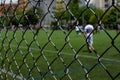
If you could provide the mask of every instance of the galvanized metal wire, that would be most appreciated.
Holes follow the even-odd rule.
[[[0,79],[3,80],[77,80],[97,80],[96,76],[92,76],[90,75],[94,73],[92,72],[98,73],[96,69],[99,66],[106,74],[109,80],[119,80],[120,76],[120,71],[117,73],[113,75],[110,69],[105,65],[103,60],[104,60],[103,56],[105,56],[110,49],[113,48],[119,53],[120,53],[120,49],[115,43],[116,39],[120,36],[120,32],[115,35],[115,37],[112,37],[110,33],[107,30],[101,21],[111,8],[115,8],[116,11],[120,12],[119,6],[114,4],[116,0],[109,0],[111,3],[101,16],[98,16],[97,14],[90,5],[90,1],[93,1],[91,0],[80,0],[80,5],[85,6],[87,7],[76,17],[69,7],[73,0],[26,0],[22,2],[22,0],[17,0],[19,1],[15,2],[12,0],[8,1],[9,3],[5,0],[2,2],[1,0],[1,6],[0,10],[1,14],[0,21],[0,53]],[[93,50],[93,54],[97,57],[92,57],[92,59],[95,59],[95,62],[88,68],[84,62],[84,61],[78,57],[89,58],[92,56],[89,56],[81,55],[82,51],[87,44],[86,42],[81,45],[78,49],[74,48],[74,46],[71,41],[71,37],[70,37],[75,28],[75,25],[78,24],[79,19],[82,18],[86,11],[88,11],[97,18],[97,25],[100,25],[102,30],[107,36],[110,40],[111,42],[109,46],[100,53],[95,49]],[[63,16],[66,14],[67,11],[71,16],[70,20],[75,22],[71,22],[72,27],[66,27],[69,29],[64,29],[63,25],[61,24]],[[59,46],[54,40],[54,35],[57,31],[62,34],[64,38],[60,40],[63,42],[58,41],[63,45]],[[57,1],[62,3],[62,7],[64,8],[60,13],[58,17],[54,14],[55,9],[54,8],[56,7]],[[36,24],[33,24],[34,20],[29,20],[36,16],[38,20]],[[32,15],[28,16],[27,11],[33,7],[33,11],[29,12],[29,14],[32,13],[35,15]],[[38,8],[42,8],[43,12],[41,16],[38,13]],[[66,59],[69,57],[64,57],[64,55],[72,55],[72,59]],[[55,26],[54,26],[50,24],[53,21],[57,22]],[[64,52],[65,49],[66,51],[66,45],[70,52]],[[77,68],[76,69],[70,68],[77,64]],[[55,66],[59,66],[59,69],[56,68]],[[75,73],[76,70],[77,74],[73,76]],[[22,24],[24,20],[25,20],[24,24]],[[93,28],[97,29],[97,26]],[[46,42],[43,42],[43,40],[46,40]],[[120,63],[120,61],[115,60]],[[44,39],[42,40],[42,38],[46,38]],[[47,50],[51,48],[51,50]],[[102,78],[99,80],[103,80]],[[84,20],[83,23],[85,23]],[[55,55],[52,54],[54,53]]]

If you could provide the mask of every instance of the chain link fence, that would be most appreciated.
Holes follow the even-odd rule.
[[[120,78],[120,58],[119,60],[120,54],[120,44],[119,46],[120,39],[120,35],[119,28],[117,28],[117,24],[119,24],[120,13],[119,2],[115,2],[118,0],[59,0],[17,0],[19,1],[11,0],[2,0],[0,6],[0,43],[0,80],[119,80]],[[84,32],[80,34],[81,35],[76,34],[75,27],[76,25],[85,26],[87,22],[91,22],[92,25],[94,25],[94,49],[92,53],[89,53],[86,47],[88,43],[84,39]],[[100,27],[100,31],[97,31],[99,25]]]

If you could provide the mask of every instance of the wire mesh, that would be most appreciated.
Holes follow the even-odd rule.
[[[115,0],[58,0],[5,0],[1,1],[0,8],[0,42],[1,40],[0,47],[0,79],[3,80],[61,80],[120,80],[120,58],[119,60],[120,54],[120,47],[119,43],[120,39],[119,40],[120,35],[119,28],[116,28],[120,15],[119,1]],[[86,47],[89,44],[84,39],[85,37],[84,30],[81,29],[81,35],[76,34],[75,26],[82,25],[84,29],[87,22],[90,22],[90,15],[94,17],[91,21],[94,26],[94,30],[90,34],[94,33],[94,38],[95,36],[94,43],[94,48],[91,54]],[[98,30],[98,26],[100,26],[100,32],[96,30]],[[116,34],[115,28],[118,32]],[[79,12],[80,6],[81,10]]]

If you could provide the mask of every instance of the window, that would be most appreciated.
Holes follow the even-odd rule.
[[[107,4],[105,4],[105,8],[108,8],[110,6]]]
[[[105,0],[105,2],[108,2],[108,0]]]

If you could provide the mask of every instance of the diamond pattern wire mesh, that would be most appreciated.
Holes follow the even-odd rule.
[[[120,46],[115,42],[120,39],[119,38],[120,36],[120,32],[114,35],[109,32],[101,22],[101,21],[108,12],[112,7],[115,8],[116,11],[120,12],[119,8],[114,4],[116,0],[110,0],[112,3],[104,12],[100,18],[99,19],[95,11],[89,6],[90,0],[86,1],[84,2],[86,3],[81,3],[81,5],[87,6],[77,17],[73,14],[69,6],[72,2],[72,0],[61,0],[62,2],[65,6],[62,6],[65,8],[58,18],[57,19],[54,13],[53,14],[56,1],[60,1],[58,0],[29,0],[24,2],[24,0],[23,1],[18,0],[18,4],[11,5],[12,1],[10,1],[10,3],[6,5],[6,1],[2,3],[1,1],[1,6],[2,6],[0,10],[1,14],[0,27],[1,25],[0,38],[0,72],[0,80],[119,80],[120,78],[120,69],[116,69],[120,66],[120,61],[118,57],[120,56]],[[75,23],[85,14],[87,10],[89,10],[91,14],[98,18],[97,20],[97,24],[101,26],[102,30],[102,33],[107,37],[108,41],[106,41],[110,44],[103,44],[96,45],[102,47],[95,49],[92,53],[88,53],[86,50],[85,52],[87,43],[83,40],[80,39],[81,37],[75,35],[74,32],[75,25],[73,22],[72,25],[74,26],[67,30],[63,28],[61,23],[62,19],[61,19],[63,15],[67,12],[72,16]],[[41,6],[45,11],[40,17],[37,13],[37,9]],[[51,19],[57,22],[56,26],[53,27],[58,28],[60,28],[58,30],[54,29],[49,23]],[[34,7],[32,12],[30,10],[29,15],[31,16],[26,16],[27,6],[30,8]],[[29,20],[36,15],[38,20],[38,25],[34,24],[34,20]],[[20,26],[23,20],[24,17],[25,19],[25,24],[21,26]],[[117,55],[112,55],[111,53],[113,49]],[[110,58],[106,58],[107,54],[111,54]],[[45,27],[45,23],[50,25],[46,25],[49,27]],[[77,37],[77,41],[73,39],[75,38],[73,37]],[[103,39],[100,35],[102,41],[104,41],[104,37]],[[108,46],[107,47],[103,47],[104,45]],[[32,13],[35,15],[31,15],[30,13]],[[22,15],[19,14],[21,13]],[[96,26],[95,29],[97,28]]]

